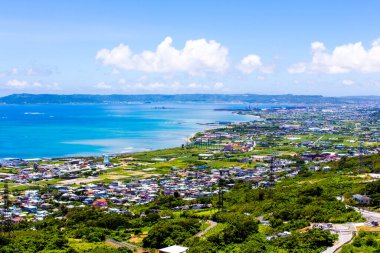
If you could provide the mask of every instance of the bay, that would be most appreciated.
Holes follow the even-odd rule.
[[[244,105],[234,104],[173,103],[163,104],[48,104],[26,105],[0,105],[0,158],[10,157],[25,158],[48,157],[48,158],[72,156],[101,155],[107,153],[121,153],[166,148],[180,146],[193,133],[209,128],[206,124],[221,121],[236,122],[254,120],[253,116],[244,116],[225,111],[215,111],[214,109],[222,109],[244,108]]]

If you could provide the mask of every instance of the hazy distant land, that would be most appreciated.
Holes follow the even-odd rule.
[[[119,95],[115,94],[111,95],[100,95],[78,94],[67,95],[49,94],[13,94],[0,98],[0,103],[7,104],[59,104],[82,103],[145,103],[168,102],[187,102],[224,103],[269,103],[312,104],[327,103],[331,104],[358,103],[380,103],[380,96],[357,96],[335,97],[326,97],[319,95],[294,95],[290,94],[282,95],[268,95],[246,94],[180,94],[172,95],[154,94],[132,95]]]

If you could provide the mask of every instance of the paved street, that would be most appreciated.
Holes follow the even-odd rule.
[[[380,220],[380,213],[374,212],[369,211],[355,207],[354,208],[356,211],[361,213],[363,217],[364,217],[368,220]]]
[[[335,252],[341,247],[345,244],[349,242],[357,231],[356,226],[362,226],[365,224],[363,223],[345,223],[347,224],[335,225],[334,224],[333,230],[338,234],[339,238],[337,242],[331,247],[330,247],[323,252],[324,253],[333,253]],[[364,218],[368,221],[372,220],[376,220],[380,221],[380,213],[373,212],[365,210],[360,208],[355,207],[351,207],[354,208],[357,212],[361,213]]]
[[[356,229],[355,224],[352,224],[348,223],[346,224],[338,224],[333,226],[333,231],[334,231],[338,234],[339,238],[337,242],[331,247],[322,252],[325,253],[333,253],[345,244],[349,242],[353,237],[356,231]]]

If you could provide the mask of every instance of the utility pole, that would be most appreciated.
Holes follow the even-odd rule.
[[[220,176],[218,183],[218,210],[221,211],[223,210],[224,206],[224,201],[223,192],[225,183],[224,170],[219,170]]]
[[[359,145],[359,171],[363,170],[362,169],[363,163],[363,148],[362,146],[363,142],[360,142]]]
[[[274,166],[275,157],[273,155],[271,158],[270,170],[269,177],[269,182],[273,185],[275,184],[274,171],[275,164]]]
[[[8,180],[5,180],[4,183],[3,195],[4,209],[2,225],[2,231],[4,234],[8,234],[9,239],[10,238],[12,233],[12,229],[11,213],[9,210],[11,204],[9,199],[9,195]]]

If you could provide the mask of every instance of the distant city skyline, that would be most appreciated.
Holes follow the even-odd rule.
[[[163,94],[228,93],[321,95],[330,96],[380,95],[380,37],[378,13],[380,1],[289,1],[218,1],[214,0],[176,1],[50,1],[44,0],[28,1],[14,0],[2,2],[0,10],[0,96],[16,93],[95,94]]]

